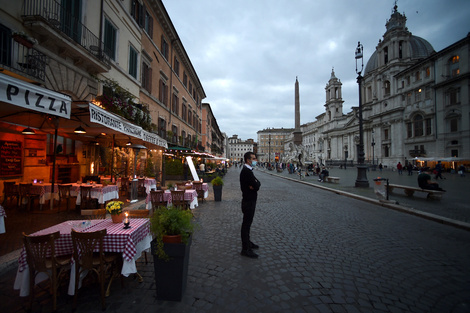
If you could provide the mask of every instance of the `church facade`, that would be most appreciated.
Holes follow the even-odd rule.
[[[397,11],[397,6],[386,24],[386,31],[366,65],[364,70],[361,90],[362,102],[365,158],[368,165],[376,165],[381,163],[385,166],[395,167],[398,162],[405,164],[409,162],[422,166],[431,166],[439,160],[448,162],[447,167],[455,167],[460,164],[470,165],[470,106],[469,102],[470,76],[469,54],[470,50],[470,35],[438,52],[424,39],[414,35],[406,28],[406,17]],[[342,84],[333,71],[325,89],[326,95],[325,112],[317,116],[315,121],[299,126],[302,137],[302,144],[296,148],[304,155],[304,160],[322,164],[357,163],[357,145],[359,141],[359,130],[358,107],[353,107],[351,112],[343,114]],[[288,154],[293,152],[294,132],[285,142],[285,158],[291,158]]]

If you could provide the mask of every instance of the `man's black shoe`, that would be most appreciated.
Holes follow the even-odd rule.
[[[257,245],[252,242],[250,242],[251,249],[257,249],[260,247]]]
[[[255,253],[250,249],[248,250],[242,250],[240,254],[243,256],[245,256],[251,258],[258,258],[258,255]]]

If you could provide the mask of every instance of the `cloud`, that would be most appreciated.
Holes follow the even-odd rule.
[[[237,1],[185,0],[162,0],[197,73],[207,96],[203,101],[210,103],[220,129],[229,136],[237,133],[241,139],[257,138],[257,131],[270,127],[294,128],[294,84],[297,76],[300,84],[301,123],[311,122],[324,111],[325,89],[333,67],[336,75],[343,83],[343,113],[349,112],[352,106],[358,106],[358,89],[356,80],[354,52],[359,40],[364,46],[364,65],[366,64],[386,30],[385,25],[392,12],[393,0],[345,0],[323,1],[299,0],[241,0]],[[437,51],[465,37],[470,30],[470,1],[464,0],[443,1],[439,0],[414,0],[398,2],[398,11],[407,15],[407,26],[412,33],[429,41]]]

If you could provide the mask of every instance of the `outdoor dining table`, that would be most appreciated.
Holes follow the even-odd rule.
[[[156,179],[149,178],[145,178],[144,185],[146,189],[146,194],[148,195],[152,189],[156,190]],[[118,178],[117,183],[118,187],[121,187],[121,178]],[[138,176],[137,179],[139,179]]]
[[[204,199],[208,197],[209,189],[208,185],[207,183],[203,183],[202,186],[202,188],[204,192]],[[186,184],[186,186],[192,186],[192,184]]]
[[[98,199],[98,203],[103,204],[107,201],[114,199],[119,199],[119,187],[116,185],[109,185],[105,186],[101,184],[89,185],[92,186],[91,193],[91,198]],[[77,197],[76,205],[81,205],[81,199],[80,186],[83,184],[73,183],[70,192],[72,197]],[[86,183],[82,185],[87,185]]]
[[[39,200],[40,210],[42,210],[42,206],[44,205],[46,201],[51,200],[51,198],[55,200],[59,200],[58,186],[59,185],[55,184],[53,193],[52,191],[52,184],[50,183],[33,183],[30,189],[30,193],[40,195]]]
[[[189,204],[190,209],[195,209],[198,205],[197,193],[196,190],[192,189],[186,189],[184,195],[184,200],[188,202]],[[165,202],[167,202],[168,207],[172,202],[171,190],[165,190],[163,194],[163,198]],[[151,208],[151,199],[150,194],[148,194],[146,200],[146,208],[149,209]]]
[[[124,229],[122,223],[113,223],[111,219],[91,220],[70,220],[36,232],[30,235],[44,235],[60,231],[60,236],[55,243],[57,256],[72,255],[73,251],[73,246],[71,234],[71,230],[82,232],[92,232],[107,229],[107,234],[104,238],[104,252],[118,252],[122,253],[123,263],[121,274],[127,277],[131,274],[137,273],[135,261],[141,256],[142,251],[150,249],[152,237],[150,233],[150,224],[149,219],[141,218],[134,218],[130,220],[130,229]],[[18,262],[19,264],[14,284],[14,290],[20,290],[20,296],[24,297],[29,295],[29,276],[30,274],[26,258],[26,252],[23,246]],[[75,294],[75,263],[72,263],[68,292],[70,296]],[[40,282],[48,277],[42,273],[36,276],[36,283]]]

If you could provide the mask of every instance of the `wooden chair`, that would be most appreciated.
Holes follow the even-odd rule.
[[[3,205],[4,207],[9,197],[11,203],[12,198],[15,198],[18,203],[19,198],[19,194],[18,187],[14,181],[8,182],[6,181],[3,183],[4,187],[4,196]]]
[[[33,184],[29,183],[20,183],[19,186],[19,202],[21,206],[26,198],[27,201],[27,208],[29,212],[31,209],[31,203],[37,198],[39,203],[39,199],[40,195],[38,194],[31,194],[30,190]]]
[[[131,218],[149,218],[151,214],[151,211],[146,209],[138,209],[134,210],[129,210],[125,212],[128,212],[128,216]]]
[[[120,195],[122,194],[127,197],[129,193],[130,188],[129,187],[129,177],[122,177],[121,180],[121,186],[119,190]]]
[[[82,216],[86,216],[89,219],[106,219],[106,209],[100,209],[88,210],[84,209],[86,210],[81,210],[81,214]]]
[[[81,185],[80,188],[80,194],[81,200],[80,209],[93,210],[95,210],[99,208],[98,199],[91,198],[91,191],[93,187],[90,185]]]
[[[152,208],[153,212],[155,210],[159,207],[161,206],[165,206],[165,208],[167,204],[165,200],[164,199],[164,191],[162,190],[158,190],[156,191],[151,191],[150,194],[150,198],[152,206]]]
[[[113,279],[116,275],[112,272],[120,267],[118,267],[122,261],[122,259],[118,253],[104,254],[103,241],[107,233],[106,229],[94,232],[88,232],[84,233],[78,232],[72,229],[73,257],[75,264],[75,293],[74,297],[73,310],[75,310],[77,306],[79,279],[80,281],[80,274],[85,271],[93,272],[97,275],[100,287],[102,310],[106,309],[105,298],[106,294],[108,293]],[[111,276],[106,293],[105,292],[105,285],[106,277],[109,271],[111,271]]]
[[[183,190],[183,191],[187,189],[186,183],[185,182],[183,183],[177,183],[175,184],[177,188],[177,190]]]
[[[147,193],[146,195],[145,179],[143,178],[139,178],[138,181],[138,197],[146,197]]]
[[[57,257],[55,253],[55,240],[60,237],[60,232],[58,231],[54,233],[40,236],[28,236],[23,231],[23,240],[26,251],[26,256],[30,274],[30,300],[28,312],[31,310],[34,298],[34,291],[36,275],[42,272],[47,274],[51,283],[51,292],[53,296],[53,311],[56,311],[57,301],[57,292],[61,276],[70,268],[71,255]]]
[[[188,209],[188,206],[187,201],[184,200],[184,196],[185,192],[184,190],[171,190],[172,204],[173,206],[178,207],[182,207],[182,209]]]
[[[193,186],[197,193],[197,196],[199,200],[200,198],[203,203],[204,201],[204,192],[203,187],[202,189],[203,183],[201,182],[193,182]]]
[[[67,212],[69,209],[69,200],[71,197],[71,185],[64,184],[60,184],[59,186],[58,184],[59,192],[59,208],[60,208],[62,200],[65,200],[66,202],[66,206]]]

